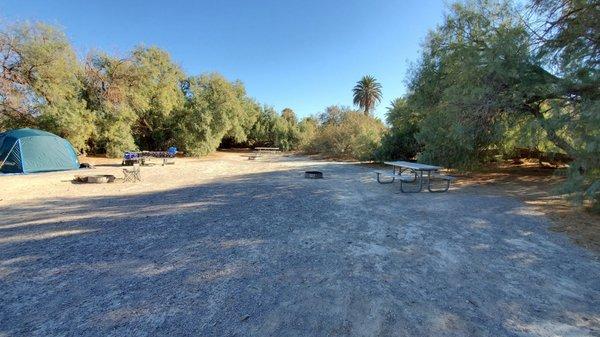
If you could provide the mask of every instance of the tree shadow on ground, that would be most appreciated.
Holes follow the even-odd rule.
[[[556,234],[546,232],[547,222],[516,200],[471,188],[455,189],[445,194],[396,194],[398,185],[377,185],[367,170],[355,165],[325,163],[292,170],[233,176],[223,180],[160,192],[79,199],[62,198],[0,208],[0,264],[2,309],[0,313],[0,333],[30,335],[205,335],[279,335],[283,336],[330,335],[539,335],[592,333],[600,324],[599,262]],[[323,170],[326,180],[302,179],[304,169]]]

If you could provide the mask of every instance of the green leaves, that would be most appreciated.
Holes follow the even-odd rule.
[[[600,203],[598,169],[600,165],[600,104],[600,49],[597,44],[599,8],[597,2],[581,0],[535,0],[532,7],[542,24],[527,23],[507,1],[479,0],[453,4],[443,24],[430,33],[419,61],[409,79],[409,93],[405,100],[395,102],[388,114],[388,122],[393,126],[384,140],[381,154],[401,157],[410,153],[405,145],[417,140],[420,160],[452,167],[472,168],[490,159],[495,152],[509,155],[521,147],[549,153],[558,152],[573,158],[568,175],[569,179],[563,191],[579,202]]]
[[[289,150],[294,150],[299,148],[308,141],[305,134],[310,131],[303,122],[299,123],[293,110],[289,108],[283,109],[280,116],[272,107],[266,106],[262,106],[255,123],[249,131],[247,144],[251,146],[274,146],[286,151]]]
[[[369,75],[367,75],[362,77],[357,83],[353,89],[353,103],[358,106],[364,111],[365,115],[369,115],[369,113],[381,100],[382,93],[381,90],[382,88],[380,83],[378,83],[374,77]]]
[[[225,136],[237,142],[246,142],[248,132],[256,122],[259,112],[258,104],[246,95],[243,84],[238,81],[232,82],[217,74],[187,77],[167,52],[156,47],[136,47],[130,54],[120,58],[101,52],[91,52],[83,63],[79,62],[67,39],[61,31],[44,24],[24,24],[6,28],[0,34],[0,56],[6,60],[2,65],[0,80],[0,129],[28,126],[43,128],[66,138],[81,152],[88,150],[116,157],[122,156],[124,151],[142,149],[163,149],[174,145],[191,154],[205,154],[216,149]]]
[[[0,56],[3,60],[0,70],[0,129],[22,127],[26,126],[43,128],[70,140],[75,147],[81,151],[86,149],[86,141],[92,132],[94,118],[86,108],[85,102],[81,97],[82,84],[80,80],[82,70],[77,61],[75,53],[63,33],[48,25],[38,23],[6,26],[0,34]]]
[[[381,138],[385,128],[383,124],[378,120],[369,115],[336,106],[327,108],[326,112],[320,116],[322,123],[316,133],[314,140],[310,143],[309,148],[315,151],[335,158],[350,159],[370,160],[374,159],[376,150],[381,142]]]
[[[522,84],[521,76],[531,65],[529,54],[529,37],[515,12],[506,2],[484,1],[472,1],[453,5],[443,24],[431,33],[424,49],[421,61],[414,70],[409,82],[410,92],[406,99],[407,110],[419,117],[414,137],[420,145],[420,159],[450,166],[471,167],[489,159],[488,149],[499,147],[503,140],[503,130],[497,124],[507,116],[516,121],[526,114],[522,107],[524,98],[529,94],[530,88]],[[402,134],[400,125],[411,125],[409,116],[396,116],[390,114],[389,119],[393,127],[392,134]]]
[[[392,126],[384,135],[381,146],[377,151],[376,156],[380,159],[403,160],[409,160],[414,158],[420,150],[420,145],[415,137],[419,130],[421,117],[414,108],[407,103],[406,99],[399,98],[391,102],[391,106],[388,108],[387,119],[387,123]]]
[[[188,78],[184,95],[186,99],[185,106],[173,116],[174,131],[176,143],[185,151],[194,155],[203,155],[215,150],[226,135],[236,142],[243,142],[247,140],[249,131],[258,118],[259,108],[255,102],[246,96],[244,86],[239,82],[230,82],[219,74],[214,73]]]

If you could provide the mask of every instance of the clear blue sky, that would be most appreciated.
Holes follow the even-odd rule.
[[[0,2],[0,19],[4,21],[42,21],[57,25],[64,29],[81,58],[90,50],[97,49],[124,56],[134,45],[155,45],[169,51],[175,61],[189,74],[217,71],[232,79],[241,79],[245,84],[249,95],[280,110],[287,106],[294,109],[300,117],[314,114],[333,104],[352,105],[351,89],[359,78],[367,73],[375,76],[383,85],[383,102],[377,107],[376,115],[382,118],[391,100],[404,94],[407,67],[418,59],[420,46],[429,30],[441,22],[445,8],[443,1],[433,0],[361,0],[332,0],[180,1],[132,1],[4,0]]]

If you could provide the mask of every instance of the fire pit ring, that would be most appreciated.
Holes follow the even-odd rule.
[[[93,175],[91,176],[76,176],[73,181],[77,183],[96,183],[94,184],[103,183],[111,183],[115,181],[116,177],[113,175]]]
[[[322,179],[323,177],[323,173],[319,171],[305,171],[305,178],[312,179]]]

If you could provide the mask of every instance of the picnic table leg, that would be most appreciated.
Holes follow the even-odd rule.
[[[448,191],[450,186],[450,181],[448,180],[446,180],[446,187],[444,189],[438,190],[433,190],[432,191],[430,181],[428,184],[428,188],[429,192],[434,193],[442,193]]]
[[[404,183],[402,179],[400,181],[400,189],[402,193],[418,193],[422,191],[423,185],[423,173],[421,170],[419,175],[415,170],[415,180],[413,180],[413,182],[418,178],[419,182],[419,186],[417,190],[412,191],[408,191],[404,190],[403,186],[403,182]]]
[[[391,181],[382,181],[380,178],[381,173],[377,172],[376,175],[377,173],[377,182],[381,184],[390,184],[394,182],[395,181],[395,177],[393,177],[392,176]]]
[[[446,186],[444,189],[438,190],[432,190],[431,187],[431,178],[429,177],[428,181],[428,185],[427,187],[429,192],[434,193],[442,193],[448,191],[450,186],[450,180],[446,180]]]
[[[399,175],[402,175],[403,172],[407,171],[414,175],[414,179],[411,181],[415,182],[418,177],[418,175],[416,171],[412,169],[408,168],[403,169],[399,168]]]

